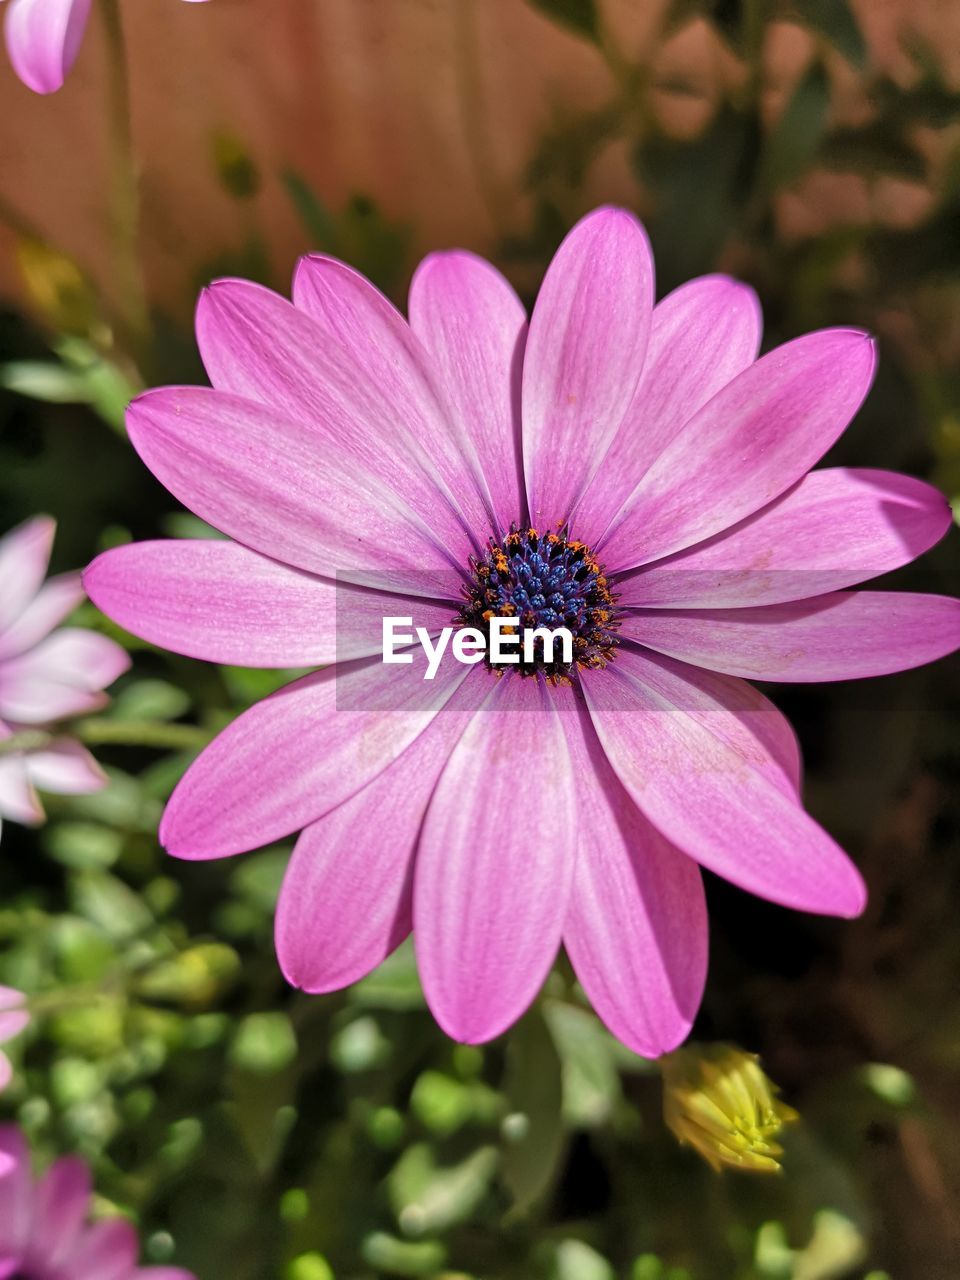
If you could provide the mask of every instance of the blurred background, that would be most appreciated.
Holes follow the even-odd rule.
[[[398,1276],[485,1280],[956,1280],[960,1265],[960,680],[957,662],[862,684],[767,689],[798,726],[807,764],[806,803],[860,863],[872,893],[867,916],[851,924],[789,914],[709,878],[713,963],[695,1041],[729,1041],[757,1054],[801,1119],[786,1131],[780,1175],[717,1174],[664,1127],[662,1072],[614,1044],[581,999],[561,958],[539,1004],[509,1036],[481,1050],[447,1042],[425,1010],[408,948],[343,996],[310,999],[287,990],[272,955],[272,911],[289,846],[203,866],[165,859],[154,838],[163,798],[208,736],[285,677],[191,663],[124,638],[135,654],[107,715],[84,730],[112,780],[96,797],[50,799],[45,828],[4,827],[0,865],[0,981],[29,992],[37,1015],[13,1053],[18,1073],[0,1108],[24,1126],[41,1158],[76,1149],[94,1163],[102,1208],[129,1212],[142,1227],[149,1261],[189,1265],[201,1280],[362,1280]],[[764,304],[767,347],[819,325],[860,324],[880,337],[881,371],[867,405],[828,461],[906,470],[960,496],[960,5],[952,0],[217,0],[204,6],[125,0],[129,84],[110,63],[96,17],[64,91],[36,98],[0,65],[0,532],[39,510],[59,519],[54,569],[74,568],[123,540],[197,531],[136,460],[123,435],[122,407],[143,384],[203,380],[189,328],[196,289],[215,275],[244,274],[286,291],[297,255],[318,247],[356,264],[401,304],[417,257],[434,248],[466,246],[495,259],[529,302],[563,232],[596,203],[622,202],[644,218],[656,251],[659,295],[693,274],[723,269],[752,283]],[[957,592],[957,536],[885,585]],[[82,621],[110,629],[89,607]],[[123,123],[129,87],[133,137]]]

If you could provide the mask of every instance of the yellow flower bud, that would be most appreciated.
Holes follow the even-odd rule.
[[[799,1118],[796,1112],[777,1098],[778,1089],[763,1072],[757,1057],[729,1044],[688,1045],[660,1059],[664,1085],[664,1119],[681,1143],[690,1145],[718,1172],[725,1166],[763,1173],[779,1173],[782,1148],[776,1140],[783,1126]]]

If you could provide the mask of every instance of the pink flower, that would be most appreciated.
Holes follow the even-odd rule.
[[[9,55],[15,71],[22,82],[37,93],[48,94],[60,89],[78,54],[90,13],[93,0],[10,0],[6,15],[6,37]]]
[[[796,909],[853,917],[864,908],[865,890],[855,866],[801,806],[799,750],[787,720],[740,676],[801,681],[876,675],[928,662],[960,646],[960,603],[943,597],[844,590],[918,556],[948,530],[947,502],[926,484],[886,472],[834,469],[806,474],[856,414],[874,376],[875,346],[863,332],[840,329],[808,334],[757,359],[761,316],[751,290],[723,276],[695,279],[653,306],[653,267],[644,231],[630,213],[603,208],[573,229],[550,265],[529,325],[511,286],[487,263],[463,251],[428,256],[412,282],[409,325],[369,283],[341,263],[317,255],[300,262],[292,304],[254,284],[224,280],[202,294],[196,319],[199,345],[214,388],[167,388],[141,395],[128,410],[129,435],[146,464],[178,499],[234,540],[150,542],[106,552],[85,574],[88,593],[114,620],[152,642],[207,660],[271,668],[336,664],[293,683],[240,716],[191,766],[167,806],[160,838],[174,856],[200,860],[243,852],[302,829],[282,890],[276,931],[279,960],[290,982],[315,993],[348,985],[373,968],[413,929],[426,998],[442,1027],[457,1039],[482,1042],[507,1028],[533,1000],[562,942],[598,1014],[631,1049],[655,1057],[684,1039],[703,994],[708,929],[698,862],[752,892]],[[456,621],[481,625],[496,611],[530,624],[565,619],[579,646],[572,669],[495,672],[451,660],[427,683],[420,649],[407,667],[380,663],[382,617],[407,615],[431,633]]]
[[[0,1128],[0,1278],[28,1277],[32,1280],[196,1280],[192,1274],[178,1267],[138,1267],[139,1243],[136,1232],[127,1220],[115,1217],[88,1224],[92,1192],[89,1168],[80,1158],[67,1157],[57,1160],[35,1184],[31,1175],[30,1156],[24,1137],[16,1127],[4,1126]]]
[[[31,1017],[25,1008],[26,997],[20,992],[8,987],[0,986],[0,1045],[4,1044],[21,1033],[29,1023]],[[6,1089],[12,1079],[12,1067],[6,1055],[0,1049],[0,1091]]]
[[[65,574],[44,582],[56,525],[49,516],[37,516],[0,538],[0,816],[27,824],[43,821],[44,813],[34,788],[65,794],[80,794],[100,789],[106,780],[98,765],[80,744],[68,737],[55,737],[31,750],[4,750],[4,743],[26,729],[97,710],[108,701],[101,691],[130,666],[125,650],[111,639],[80,628],[53,629],[84,599],[79,573]]]

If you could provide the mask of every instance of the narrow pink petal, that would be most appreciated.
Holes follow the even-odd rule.
[[[56,527],[55,522],[50,516],[37,516],[10,531],[0,539],[0,633],[5,632],[20,616],[39,591],[46,573]]]
[[[520,417],[520,386],[527,322],[524,308],[510,284],[486,261],[467,251],[430,254],[417,268],[410,287],[409,306],[410,325],[435,363],[462,436],[472,439],[502,533],[507,531],[512,521],[523,522],[526,506],[522,472]]]
[[[946,533],[952,522],[949,504],[937,489],[913,478],[883,471],[838,468],[811,472],[795,488],[753,516],[706,541],[653,564],[617,584],[621,606],[669,606],[687,608],[720,608],[775,604],[831,592],[900,567],[926,551]]]
[[[616,1037],[638,1054],[654,1059],[686,1039],[702,997],[707,972],[708,934],[706,905],[699,867],[664,838],[642,814],[613,773],[587,716],[572,714],[564,717],[577,789],[579,843],[570,904],[563,930],[564,944],[577,975],[597,1013]]]
[[[641,379],[628,411],[607,454],[578,507],[574,521],[576,536],[594,546],[651,465],[701,407],[756,359],[763,325],[759,305],[753,290],[725,276],[714,275],[692,280],[672,292],[654,307],[649,343]]]
[[[522,377],[523,454],[530,519],[534,525],[545,529],[567,519],[600,463],[629,408],[640,379],[649,336],[653,299],[653,262],[645,232],[635,218],[623,209],[603,208],[582,219],[564,240],[547,271],[531,320]]]
[[[750,696],[743,686],[720,684],[695,670],[623,650],[605,671],[583,673],[581,681],[598,735],[614,770],[637,805],[668,840],[704,866],[752,893],[795,909],[842,916],[857,916],[865,904],[865,889],[859,873],[837,844],[805,813],[791,787],[783,784],[785,764],[772,759],[770,738],[764,742],[739,705]]]
[[[469,527],[478,534],[481,545],[485,543],[485,529],[490,529],[490,501],[474,441],[445,399],[440,372],[400,312],[364,276],[346,264],[324,255],[314,254],[299,260],[292,287],[295,306],[311,316],[323,333],[325,348],[337,352],[347,369],[362,370],[380,397],[374,429],[376,439],[381,439],[385,422],[401,434],[410,453],[442,489],[453,509],[463,514]]]
[[[437,785],[425,821],[415,869],[414,912],[416,949],[426,998],[439,1024],[453,1038],[470,1043],[484,1042],[501,1033],[524,1012],[539,990],[557,953],[569,897],[575,853],[577,820],[572,772],[561,719],[550,690],[536,682],[509,675],[497,682],[453,751]]]
[[[368,581],[395,581],[404,589],[452,595],[471,548],[440,516],[432,527],[424,523],[407,502],[402,470],[393,482],[374,475],[350,447],[260,404],[225,393],[198,387],[165,389],[141,395],[127,410],[128,431],[137,452],[165,487],[200,517],[252,549],[287,564],[329,578],[348,573]]]
[[[72,1259],[91,1206],[92,1184],[89,1166],[77,1157],[65,1157],[57,1160],[40,1180],[35,1191],[35,1227],[25,1259],[26,1267],[55,1268]]]
[[[26,996],[18,990],[4,986],[0,986],[0,1043],[5,1043],[22,1032],[30,1022],[30,1014],[25,1010]]]
[[[913,668],[938,659],[960,648],[960,599],[904,592],[840,592],[785,604],[727,610],[653,610],[630,614],[622,625],[621,634],[689,663],[752,679],[793,682],[841,680],[882,675]]]
[[[115,1218],[95,1223],[84,1233],[72,1254],[70,1274],[71,1280],[130,1280],[130,1276],[136,1265],[139,1252],[139,1241],[133,1226],[124,1219]]]
[[[41,790],[57,794],[80,795],[100,791],[107,784],[107,777],[96,761],[80,743],[68,738],[55,739],[43,749],[30,751],[24,758],[28,774],[33,784]]]
[[[52,579],[45,583],[34,598],[14,622],[0,633],[0,661],[24,652],[41,641],[82,602],[84,595],[79,573],[69,573]]]
[[[0,1259],[14,1258],[19,1262],[31,1229],[34,1191],[31,1174],[29,1149],[20,1130],[12,1125],[0,1126],[0,1165],[6,1166],[6,1171],[0,1175]]]
[[[60,88],[78,53],[93,0],[11,0],[6,17],[6,40],[11,61],[18,76],[26,85],[37,93],[46,94],[54,92]]]
[[[325,579],[286,566],[230,541],[199,540],[143,542],[117,548],[101,555],[84,573],[84,584],[93,602],[127,631],[169,650],[209,661],[255,667],[304,667],[381,653],[383,616],[408,616],[432,632],[452,623],[457,607],[416,597],[391,595]]]
[[[465,530],[482,532],[485,514],[450,435],[450,426],[429,377],[426,360],[400,314],[358,274],[342,267],[335,280],[362,282],[361,305],[337,307],[343,288],[335,289],[330,309],[344,321],[340,327],[304,306],[304,295],[321,268],[308,259],[300,265],[295,283],[296,306],[263,287],[239,280],[221,280],[203,292],[197,308],[197,338],[209,376],[217,389],[265,404],[278,417],[297,425],[302,435],[319,437],[317,447],[334,450],[385,486],[397,489],[421,519],[436,526],[463,557],[470,543]]]
[[[221,733],[192,764],[170,798],[160,828],[161,843],[175,856],[190,859],[217,858],[261,846],[312,823],[369,783],[406,749],[441,710],[471,669],[454,661],[442,663],[433,682],[423,681],[423,654],[418,647],[413,666],[388,667],[379,662],[363,662],[325,670],[291,684],[252,707]]]
[[[11,721],[26,724],[33,724],[87,712],[102,706],[105,700],[99,692],[130,667],[130,657],[122,647],[107,637],[81,628],[62,628],[24,655],[0,664],[0,715]]]
[[[131,1280],[196,1280],[194,1273],[175,1267],[160,1266],[139,1268],[133,1272]],[[202,0],[194,0],[194,2],[202,2]]]
[[[602,560],[610,572],[647,563],[706,539],[761,509],[801,479],[848,425],[869,391],[876,363],[875,344],[861,331],[836,329],[813,332],[781,346],[754,363],[705,404],[651,465],[603,540]]]
[[[0,756],[0,815],[13,821],[26,825],[41,824],[45,816],[43,808],[30,780],[24,754],[18,753]]]
[[[337,990],[360,979],[390,954],[410,932],[413,860],[423,818],[437,779],[471,714],[490,691],[487,672],[479,671],[464,681],[442,711],[403,754],[367,786],[302,832],[286,873],[277,909],[275,936],[279,962],[290,984],[314,993]],[[389,815],[389,839],[385,839],[379,815]]]

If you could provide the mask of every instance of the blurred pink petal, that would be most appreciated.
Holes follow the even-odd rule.
[[[97,792],[107,784],[107,777],[94,758],[80,743],[68,738],[54,739],[45,747],[32,750],[24,755],[24,761],[28,775],[33,784],[41,790],[57,794],[77,795]]]
[[[0,1278],[36,1277],[40,1280],[131,1280],[141,1276],[158,1280],[197,1280],[191,1273],[176,1267],[138,1268],[139,1243],[136,1231],[124,1218],[112,1218],[89,1224],[93,1189],[88,1167],[83,1160],[70,1156],[56,1160],[34,1186],[29,1151],[22,1134],[15,1126],[0,1127]]]
[[[101,690],[130,667],[129,655],[115,641],[93,632],[76,628],[64,628],[47,638],[29,652],[0,664],[0,715],[10,721],[25,724],[37,724],[94,710],[105,704],[106,699]]]
[[[84,598],[84,594],[79,573],[70,573],[50,580],[42,586],[34,598],[11,624],[0,632],[0,661],[20,654],[39,643],[44,638],[79,605]]]
[[[48,565],[56,527],[50,516],[37,516],[10,531],[0,539],[0,634],[4,633],[23,613],[40,590]]]
[[[10,0],[5,25],[7,46],[11,61],[17,74],[26,85],[37,93],[48,94],[60,89],[77,56],[90,12],[92,0]]]

